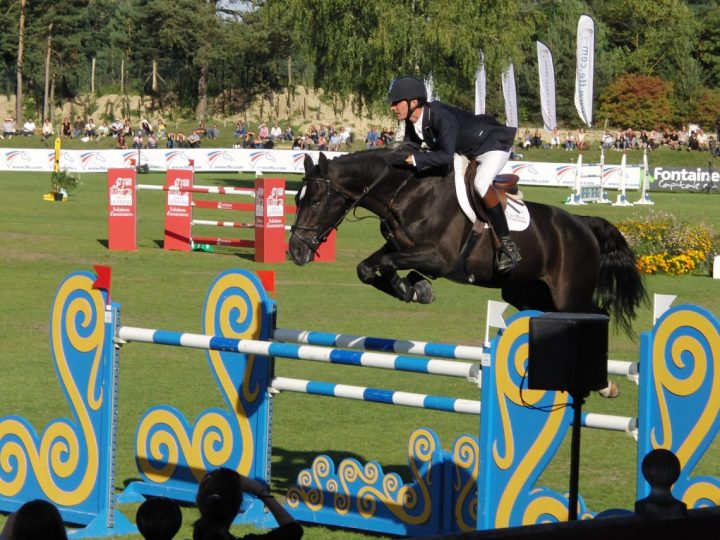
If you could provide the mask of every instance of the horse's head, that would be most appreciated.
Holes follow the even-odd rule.
[[[363,207],[377,214],[380,207],[390,199],[385,192],[393,186],[393,178],[398,175],[398,170],[388,167],[383,158],[385,150],[368,150],[336,158],[330,162],[324,154],[320,153],[318,165],[314,164],[310,156],[306,155],[304,160],[305,174],[301,188],[296,197],[296,216],[289,244],[289,252],[295,263],[301,266],[312,261],[319,246],[354,208]]]
[[[318,166],[314,164],[310,155],[306,154],[304,160],[305,175],[301,187],[296,196],[296,215],[289,242],[289,253],[295,263],[302,266],[313,260],[316,252],[320,245],[343,218],[346,206],[346,202],[337,190],[333,188],[329,175],[329,161],[324,154],[320,153]]]

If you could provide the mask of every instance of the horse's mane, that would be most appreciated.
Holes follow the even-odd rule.
[[[342,176],[360,177],[371,176],[378,176],[383,172],[386,166],[384,157],[389,150],[383,149],[368,149],[346,154],[338,157],[330,161],[331,166],[343,167],[342,172]]]

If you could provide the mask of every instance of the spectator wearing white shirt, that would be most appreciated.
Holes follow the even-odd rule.
[[[24,123],[23,128],[21,134],[24,136],[30,136],[34,135],[36,130],[36,126],[33,120],[33,119],[30,118]]]
[[[276,122],[271,129],[270,134],[270,138],[273,140],[280,140],[282,137],[282,130],[277,122]]]

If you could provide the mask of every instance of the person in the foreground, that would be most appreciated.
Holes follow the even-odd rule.
[[[386,159],[389,165],[400,167],[413,167],[419,172],[439,167],[452,167],[454,153],[465,156],[478,162],[474,185],[482,199],[489,219],[500,243],[496,258],[497,270],[502,273],[513,271],[522,258],[510,234],[508,224],[500,200],[491,185],[493,180],[508,161],[516,133],[516,128],[502,125],[493,117],[488,115],[476,115],[436,101],[428,102],[425,84],[419,78],[404,76],[393,80],[388,91],[390,110],[398,120],[406,122],[404,140],[428,147],[427,151],[389,152]]]
[[[199,485],[196,501],[201,517],[193,526],[193,540],[253,540],[257,539],[276,540],[299,540],[303,535],[303,528],[259,482],[240,475],[237,471],[223,467],[209,472],[204,476]],[[240,510],[244,492],[251,494],[263,503],[277,521],[279,527],[262,534],[251,534],[238,538],[233,536],[229,530],[232,523]]]

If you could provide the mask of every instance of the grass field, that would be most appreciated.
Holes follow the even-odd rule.
[[[198,332],[205,292],[216,275],[229,268],[270,269],[277,272],[278,326],[479,345],[484,337],[486,303],[488,299],[500,300],[499,291],[463,286],[440,280],[434,283],[437,300],[429,306],[404,304],[360,283],[354,274],[357,262],[381,244],[376,219],[346,222],[338,232],[337,263],[297,267],[289,262],[272,266],[254,263],[249,252],[217,247],[216,253],[162,251],[164,193],[144,191],[139,194],[138,248],[137,252],[111,252],[107,250],[106,175],[88,173],[66,203],[43,202],[42,195],[49,189],[49,174],[1,173],[0,236],[3,263],[0,267],[0,352],[4,369],[0,384],[0,416],[16,414],[27,418],[39,432],[51,418],[71,416],[52,368],[47,335],[50,305],[60,280],[74,270],[91,270],[94,264],[111,265],[113,270],[113,299],[122,305],[123,325]],[[446,449],[460,433],[478,433],[476,417],[288,394],[276,397],[273,457],[273,490],[282,495],[317,453],[378,461],[407,478],[405,453],[408,437],[415,427],[428,426],[436,431]],[[141,414],[155,403],[173,404],[190,419],[209,407],[223,405],[202,352],[134,344],[123,348],[120,378],[120,409],[117,489],[139,476],[132,456],[135,425]],[[593,512],[612,507],[632,508],[635,497],[635,441],[620,433],[584,429],[582,442],[580,492]],[[478,389],[461,380],[278,360],[277,375],[477,399]],[[660,210],[674,213],[680,220],[706,224],[720,233],[720,197],[701,194],[653,193],[654,206],[625,208],[593,205],[568,210],[603,216],[614,222]],[[648,293],[677,294],[677,302],[697,304],[719,312],[720,281],[704,276],[647,276]],[[628,416],[637,414],[637,393],[633,382],[617,379],[622,395],[613,401],[591,396],[584,410]],[[563,492],[568,485],[569,450],[566,446],[545,474],[542,483]],[[612,359],[638,360],[638,342],[614,333],[609,343]],[[561,205],[569,190],[523,187],[526,199]],[[198,176],[196,183],[206,185],[246,185],[250,178],[221,172]],[[308,527],[305,539],[364,538],[363,534]],[[700,467],[707,474],[717,475],[720,464],[717,443]],[[651,329],[653,313],[648,305],[635,322],[636,333]],[[184,527],[177,538],[191,538],[190,524],[198,516],[193,508],[184,508]],[[164,183],[164,174],[142,175],[142,183]],[[134,520],[136,505],[120,508]]]

